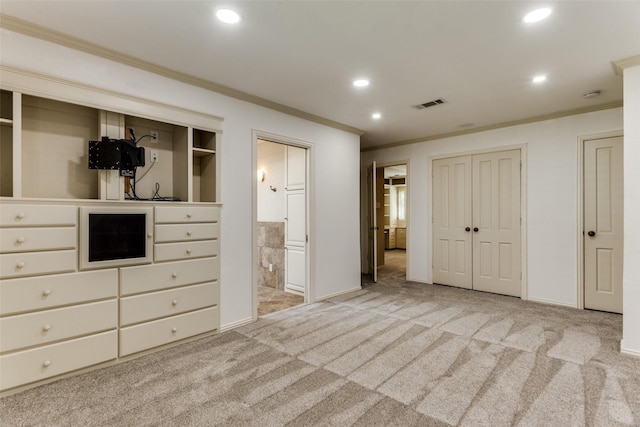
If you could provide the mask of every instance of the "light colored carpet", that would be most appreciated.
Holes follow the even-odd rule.
[[[640,424],[640,360],[618,354],[621,326],[620,315],[541,305],[512,298],[440,286],[389,281],[322,302],[295,307],[263,317],[256,323],[114,366],[52,383],[0,400],[2,426],[139,426],[150,425],[173,426],[303,426],[324,425],[347,426],[636,426]]]

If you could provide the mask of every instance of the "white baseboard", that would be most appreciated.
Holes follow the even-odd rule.
[[[339,296],[348,293],[353,292],[358,290],[362,290],[362,286],[358,286],[356,287],[342,291],[332,294],[316,298],[316,302]]]
[[[526,301],[540,303],[550,305],[560,306],[565,307],[577,309],[577,306],[574,304],[563,303],[561,302],[542,299],[529,297]]]
[[[223,332],[234,329],[238,327],[246,325],[254,322],[254,320],[252,317],[244,319],[238,321],[227,324],[220,327],[220,332]]]
[[[414,282],[424,284],[432,284],[434,283],[425,280],[419,279],[415,279],[411,277],[407,276],[406,277],[406,281]]]
[[[640,351],[636,350],[629,349],[625,348],[624,344],[624,340],[621,340],[620,343],[620,348],[621,348],[620,352],[623,354],[635,357],[640,358]]]

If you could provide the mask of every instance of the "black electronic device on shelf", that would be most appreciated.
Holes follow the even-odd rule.
[[[88,141],[88,169],[119,170],[121,176],[134,177],[135,167],[141,167],[145,165],[145,151],[143,147],[137,147],[135,140],[121,139],[112,139],[104,135],[99,141]]]

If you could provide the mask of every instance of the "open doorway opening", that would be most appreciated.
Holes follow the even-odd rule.
[[[258,138],[257,143],[257,264],[257,315],[260,316],[304,303],[307,289],[307,208],[306,180],[307,170],[307,149]]]
[[[383,258],[379,264],[378,274],[380,280],[390,281],[397,280],[406,280],[407,220],[407,167],[405,163],[391,166],[383,166],[384,183],[382,191],[382,201],[384,232],[384,240],[378,244],[384,246]]]

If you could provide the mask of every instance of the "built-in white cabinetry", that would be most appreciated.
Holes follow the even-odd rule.
[[[3,203],[0,207],[0,297],[0,391],[114,359],[117,355],[117,270],[113,269],[81,273],[77,272],[77,207],[69,206]]]
[[[219,329],[220,277],[220,214],[219,195],[221,118],[91,87],[89,88],[0,67],[0,354],[0,392],[4,394],[58,377],[111,363],[185,339],[213,334]],[[145,214],[143,256],[92,261],[86,217],[91,213]],[[135,178],[120,176],[119,170],[89,170],[89,140],[99,140],[103,135],[113,139],[135,139],[137,146],[145,148],[145,165],[136,169]],[[130,234],[130,221],[114,235]],[[151,162],[152,151],[158,162]]]
[[[153,256],[140,261],[141,265],[110,264],[107,268],[79,272],[77,241],[85,238],[86,228],[78,225],[89,212],[131,212],[130,204],[126,202],[113,203],[53,204],[42,203],[24,204],[8,199],[0,207],[0,275],[3,279],[0,283],[0,390],[6,390],[130,355],[188,338],[217,331],[219,327],[220,274],[219,245],[219,206],[199,204],[152,204],[141,209],[152,216],[150,235],[154,237]],[[109,206],[107,211],[99,206]]]
[[[219,215],[216,207],[168,207],[160,206],[155,209],[155,264],[121,268],[120,331],[120,356],[126,355],[202,333],[219,326],[219,283],[218,228]]]

